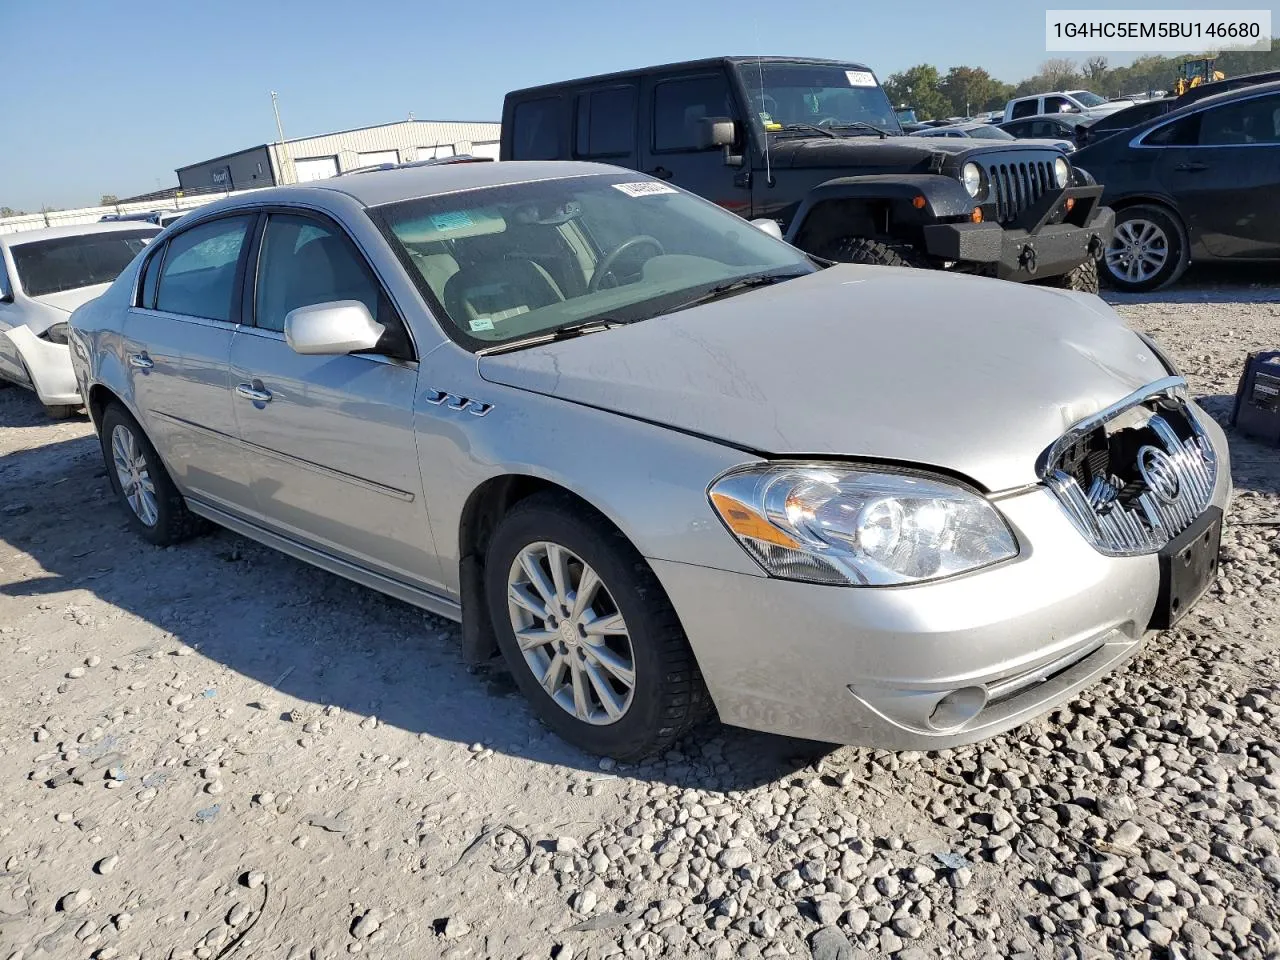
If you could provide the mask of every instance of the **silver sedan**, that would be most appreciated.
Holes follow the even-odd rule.
[[[71,317],[74,368],[98,430],[110,477],[136,532],[154,544],[173,544],[212,522],[461,623],[468,657],[502,655],[541,719],[567,739],[594,752],[632,759],[664,748],[712,710],[725,722],[812,739],[929,750],[992,736],[1066,701],[1188,610],[1213,577],[1221,519],[1231,491],[1227,444],[1168,360],[1094,297],[933,272],[816,263],[757,227],[679,189],[614,167],[558,163],[471,163],[384,172],[256,192],[204,206],[158,237],[105,294]]]

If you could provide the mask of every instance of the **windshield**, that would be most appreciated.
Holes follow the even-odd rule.
[[[461,336],[461,342],[477,347],[521,339],[589,321],[634,322],[667,312],[696,297],[735,280],[762,275],[797,276],[817,269],[800,251],[771,237],[739,217],[666,184],[624,173],[508,185],[380,206],[375,214],[420,286]]]
[[[1073,91],[1070,95],[1086,107],[1094,107],[1107,102],[1106,99],[1089,91]]]
[[[1014,140],[1016,138],[1004,130],[989,124],[976,126],[968,129],[968,133],[970,137],[982,139],[1003,140]]]
[[[757,64],[743,62],[736,66],[750,105],[753,122],[769,132],[780,131],[793,124],[819,125],[844,133],[858,133],[858,128],[841,130],[846,125],[868,124],[894,134],[901,133],[898,117],[872,72],[855,66],[768,62]]]
[[[21,287],[27,296],[34,297],[114,281],[150,238],[159,232],[157,228],[140,228],[136,230],[125,230],[85,234],[14,244],[10,248]]]

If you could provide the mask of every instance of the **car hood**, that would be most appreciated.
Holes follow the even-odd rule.
[[[479,372],[486,380],[666,425],[766,455],[861,457],[938,467],[963,474],[987,490],[1001,490],[1036,482],[1036,458],[1072,424],[1166,374],[1157,359],[1105,304],[1095,297],[918,270],[842,265],[787,282],[621,328],[511,353],[479,357]]]
[[[43,305],[50,306],[69,314],[78,307],[99,296],[109,288],[110,283],[99,284],[52,293],[30,298],[34,301]]]

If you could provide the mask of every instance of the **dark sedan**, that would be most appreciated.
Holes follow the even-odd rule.
[[[1136,292],[1152,290],[1174,282],[1192,260],[1280,260],[1280,82],[1260,84],[1205,98],[1082,149],[1074,155],[1074,162],[1106,186],[1103,201],[1116,211],[1116,231],[1103,259],[1102,280],[1119,290]]]
[[[1091,123],[1094,118],[1072,113],[1060,113],[1031,116],[997,124],[998,128],[1018,139],[1054,139],[1070,141],[1078,146],[1081,142],[1080,131]]]

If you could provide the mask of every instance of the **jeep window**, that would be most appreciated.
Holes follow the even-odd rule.
[[[704,117],[732,117],[736,115],[726,77],[721,73],[664,81],[655,85],[653,97],[654,120],[653,127],[653,151],[691,151],[699,149],[700,123]]]
[[[625,156],[633,152],[635,145],[635,122],[636,88],[631,84],[586,92],[578,96],[576,106],[575,156],[582,158],[595,158]]]
[[[149,227],[123,231],[106,231],[12,244],[10,248],[18,282],[27,296],[35,297],[114,281],[146,243],[159,232],[159,228]]]
[[[633,173],[620,172],[487,188],[394,203],[376,209],[375,216],[424,296],[436,306],[449,334],[472,349],[517,340],[588,321],[634,322],[665,313],[713,290],[746,278],[788,279],[817,269],[801,252],[772,238],[744,220],[684,191]]]
[[[753,64],[745,62],[738,65],[737,70],[751,106],[751,121],[758,127],[770,132],[779,132],[794,124],[797,130],[818,125],[843,135],[875,132],[858,125],[868,125],[897,134],[902,132],[896,113],[882,89],[868,70],[852,65],[775,62]]]
[[[1039,107],[1039,98],[1032,98],[1016,102],[1013,107],[1011,119],[1018,119],[1037,115],[1040,112]]]
[[[1092,108],[1107,102],[1105,98],[1086,90],[1079,90],[1075,91],[1070,91],[1068,94],[1086,108]]]
[[[546,160],[557,159],[559,152],[559,126],[560,98],[552,97],[521,102],[516,105],[513,112],[512,158],[520,160]]]

